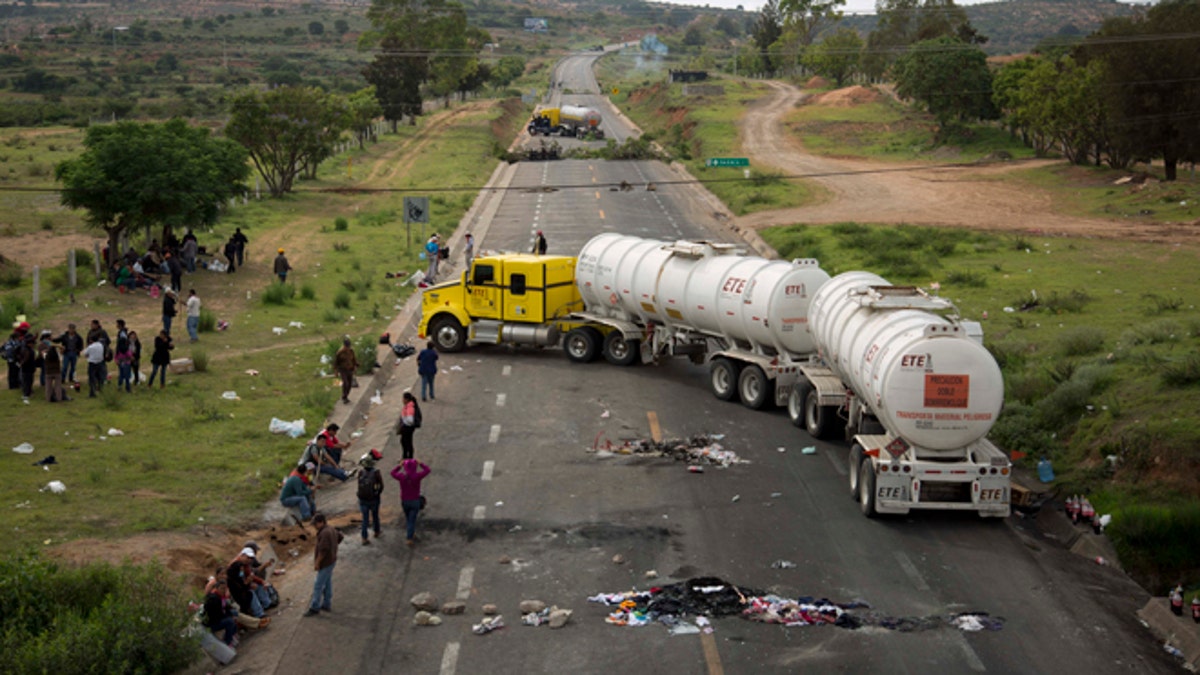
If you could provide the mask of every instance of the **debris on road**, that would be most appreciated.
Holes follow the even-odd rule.
[[[482,635],[504,627],[501,614],[496,616],[485,618],[478,624],[472,625],[472,631],[478,635]]]
[[[596,437],[591,452],[631,455],[643,455],[667,457],[693,465],[709,464],[727,467],[733,464],[749,464],[749,460],[742,459],[735,452],[725,449],[718,441],[724,438],[724,434],[698,434],[685,439],[668,439],[661,441],[646,439],[626,440],[618,446],[607,440],[601,441],[602,434]]]
[[[797,567],[796,563],[786,560],[780,559],[772,563],[771,567],[775,569],[791,569]]]
[[[441,604],[436,596],[428,592],[422,592],[413,596],[409,601],[415,609],[428,611],[432,612],[437,610]]]
[[[431,613],[431,612],[422,610],[417,612],[414,616],[413,624],[419,626],[436,626],[441,624],[442,622],[441,618]]]
[[[811,455],[816,453],[816,449],[815,446],[808,446],[801,449],[801,453],[805,455]]]

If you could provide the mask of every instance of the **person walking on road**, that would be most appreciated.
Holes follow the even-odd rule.
[[[537,230],[533,246],[531,252],[538,255],[545,255],[547,248],[547,243],[542,230]]]
[[[422,414],[414,396],[411,392],[405,391],[403,397],[403,408],[397,427],[397,433],[400,437],[402,449],[402,459],[411,459],[414,453],[413,444],[413,437],[415,430],[421,426]]]
[[[279,247],[274,263],[273,269],[274,273],[278,278],[280,283],[286,283],[287,274],[292,269],[285,255],[285,249]]]
[[[332,576],[337,560],[337,549],[344,537],[340,531],[329,525],[324,514],[318,513],[313,516],[313,524],[317,528],[316,543],[314,550],[314,568],[317,574],[309,607],[304,616],[315,616],[321,611],[331,611],[332,592]]]
[[[344,337],[343,346],[336,352],[334,360],[334,367],[341,380],[342,404],[350,403],[348,396],[353,385],[354,376],[359,366],[358,360],[349,337]]]
[[[370,545],[369,532],[373,523],[374,537],[379,538],[381,534],[381,523],[379,517],[379,512],[381,504],[381,495],[384,487],[381,473],[376,467],[376,462],[383,457],[377,449],[373,449],[359,461],[363,470],[359,473],[357,493],[362,520],[361,533],[363,546]]]
[[[465,269],[469,270],[471,266],[474,256],[474,236],[470,233],[466,233],[465,238],[465,247],[464,251],[465,261]]]
[[[435,400],[434,385],[434,380],[437,373],[437,363],[439,356],[434,347],[434,343],[430,341],[425,349],[420,352],[417,357],[418,367],[418,373],[421,379],[421,401],[426,401],[428,392],[428,400]]]
[[[190,340],[193,344],[198,341],[198,332],[200,319],[201,301],[196,294],[195,289],[189,289],[189,296],[186,302],[186,324]]]
[[[406,544],[411,547],[415,541],[415,527],[418,514],[422,510],[424,502],[421,493],[421,482],[431,471],[430,466],[411,458],[404,460],[392,469],[390,475],[400,483],[401,497],[401,504],[406,518]]]

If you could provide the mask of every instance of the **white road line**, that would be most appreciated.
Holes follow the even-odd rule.
[[[491,426],[489,434],[489,443],[496,443],[499,439],[501,431],[501,425],[495,424]]]
[[[506,393],[501,393],[497,395],[496,400],[496,404],[499,408],[505,406],[506,400]]]
[[[980,658],[970,645],[963,634],[958,633],[957,637],[962,651],[969,667],[976,672],[986,672],[986,667],[983,663]]]
[[[512,367],[511,365],[505,365],[502,369],[502,374],[503,376],[507,376],[511,375]]]
[[[460,645],[458,642],[451,642],[446,644],[440,670],[440,675],[454,675],[456,668]]]
[[[475,507],[472,516],[474,520],[481,520],[485,518],[486,512],[486,506],[480,505]]]
[[[829,461],[837,473],[842,476],[848,476],[848,470],[842,459],[842,455],[834,451],[825,450],[823,453]]]
[[[482,481],[492,481],[495,463],[492,459],[484,462],[482,472]]]
[[[456,593],[457,600],[465,600],[469,598],[470,592],[473,582],[474,567],[470,566],[466,566],[461,570]]]
[[[906,554],[901,551],[895,551],[894,555],[900,566],[913,582],[919,590],[927,592],[931,590],[927,583],[913,564]]]

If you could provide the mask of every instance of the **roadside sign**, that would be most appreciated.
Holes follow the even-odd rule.
[[[708,158],[705,163],[706,167],[749,167],[749,162],[748,158]]]
[[[429,223],[429,197],[404,197],[404,223]]]

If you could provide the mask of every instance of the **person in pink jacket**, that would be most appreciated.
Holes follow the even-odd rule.
[[[417,517],[423,506],[423,499],[421,495],[421,482],[431,471],[429,466],[412,458],[404,459],[391,470],[390,475],[400,483],[401,497],[401,503],[406,519],[407,546],[412,546],[414,542],[415,526]]]

